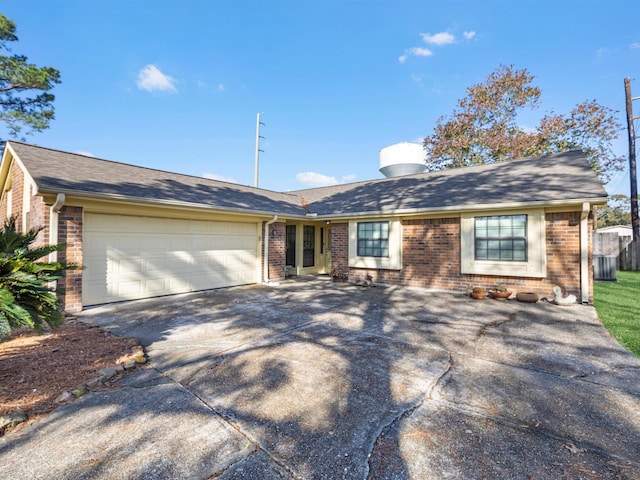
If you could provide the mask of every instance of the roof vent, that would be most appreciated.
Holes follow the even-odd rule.
[[[426,163],[425,152],[421,144],[403,142],[386,147],[381,149],[379,155],[379,169],[381,173],[387,177],[392,177],[422,173],[426,170]]]

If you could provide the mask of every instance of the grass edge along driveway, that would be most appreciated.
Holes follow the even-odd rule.
[[[640,272],[624,271],[617,271],[617,282],[610,282],[602,281],[594,283],[594,305],[598,315],[604,325],[611,335],[623,346],[640,359]]]

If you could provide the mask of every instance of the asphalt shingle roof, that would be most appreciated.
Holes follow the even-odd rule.
[[[543,203],[568,202],[587,199],[606,199],[607,194],[582,152],[576,151],[493,164],[353,183],[284,193],[136,166],[9,141],[9,143],[38,186],[40,192],[116,196],[136,200],[183,203],[210,208],[294,216],[304,216],[309,212],[327,216],[372,213],[390,213],[400,210],[420,210],[431,211],[456,207],[469,208],[479,205],[538,202]]]
[[[11,141],[9,143],[22,162],[42,193],[69,193],[117,196],[148,201],[176,202],[217,209],[231,209],[250,212],[261,212],[294,215],[304,215],[305,211],[296,196],[257,188],[137,166],[39,147]]]
[[[374,211],[413,210],[433,210],[494,204],[539,202],[548,203],[600,198],[606,201],[607,193],[581,151],[572,151],[564,153],[510,161],[502,163],[476,166],[342,185],[290,192],[302,196],[310,205],[311,210],[321,215],[330,214],[339,215]]]

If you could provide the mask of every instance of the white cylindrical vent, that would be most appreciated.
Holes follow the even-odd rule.
[[[380,150],[379,157],[379,169],[381,173],[387,177],[391,177],[421,173],[426,170],[426,163],[425,152],[422,145],[413,143],[403,142],[386,147]]]

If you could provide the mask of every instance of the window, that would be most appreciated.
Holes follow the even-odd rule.
[[[285,254],[286,260],[285,264],[292,267],[296,266],[296,225],[286,225],[286,249]]]
[[[348,263],[349,267],[356,268],[402,270],[402,222],[397,218],[374,219],[360,221],[353,220],[349,221],[349,259]]]
[[[315,265],[315,226],[309,226],[305,225],[303,228],[303,267],[311,267]]]
[[[496,215],[492,216],[475,217],[475,260],[527,261],[527,215]]]
[[[506,211],[480,215],[469,213],[463,213],[460,218],[461,248],[461,274],[472,274],[542,278],[546,276],[546,251],[545,212],[541,209],[528,209],[523,211],[513,212]]]
[[[389,222],[385,221],[383,222],[358,222],[357,241],[357,255],[363,257],[389,257]]]

